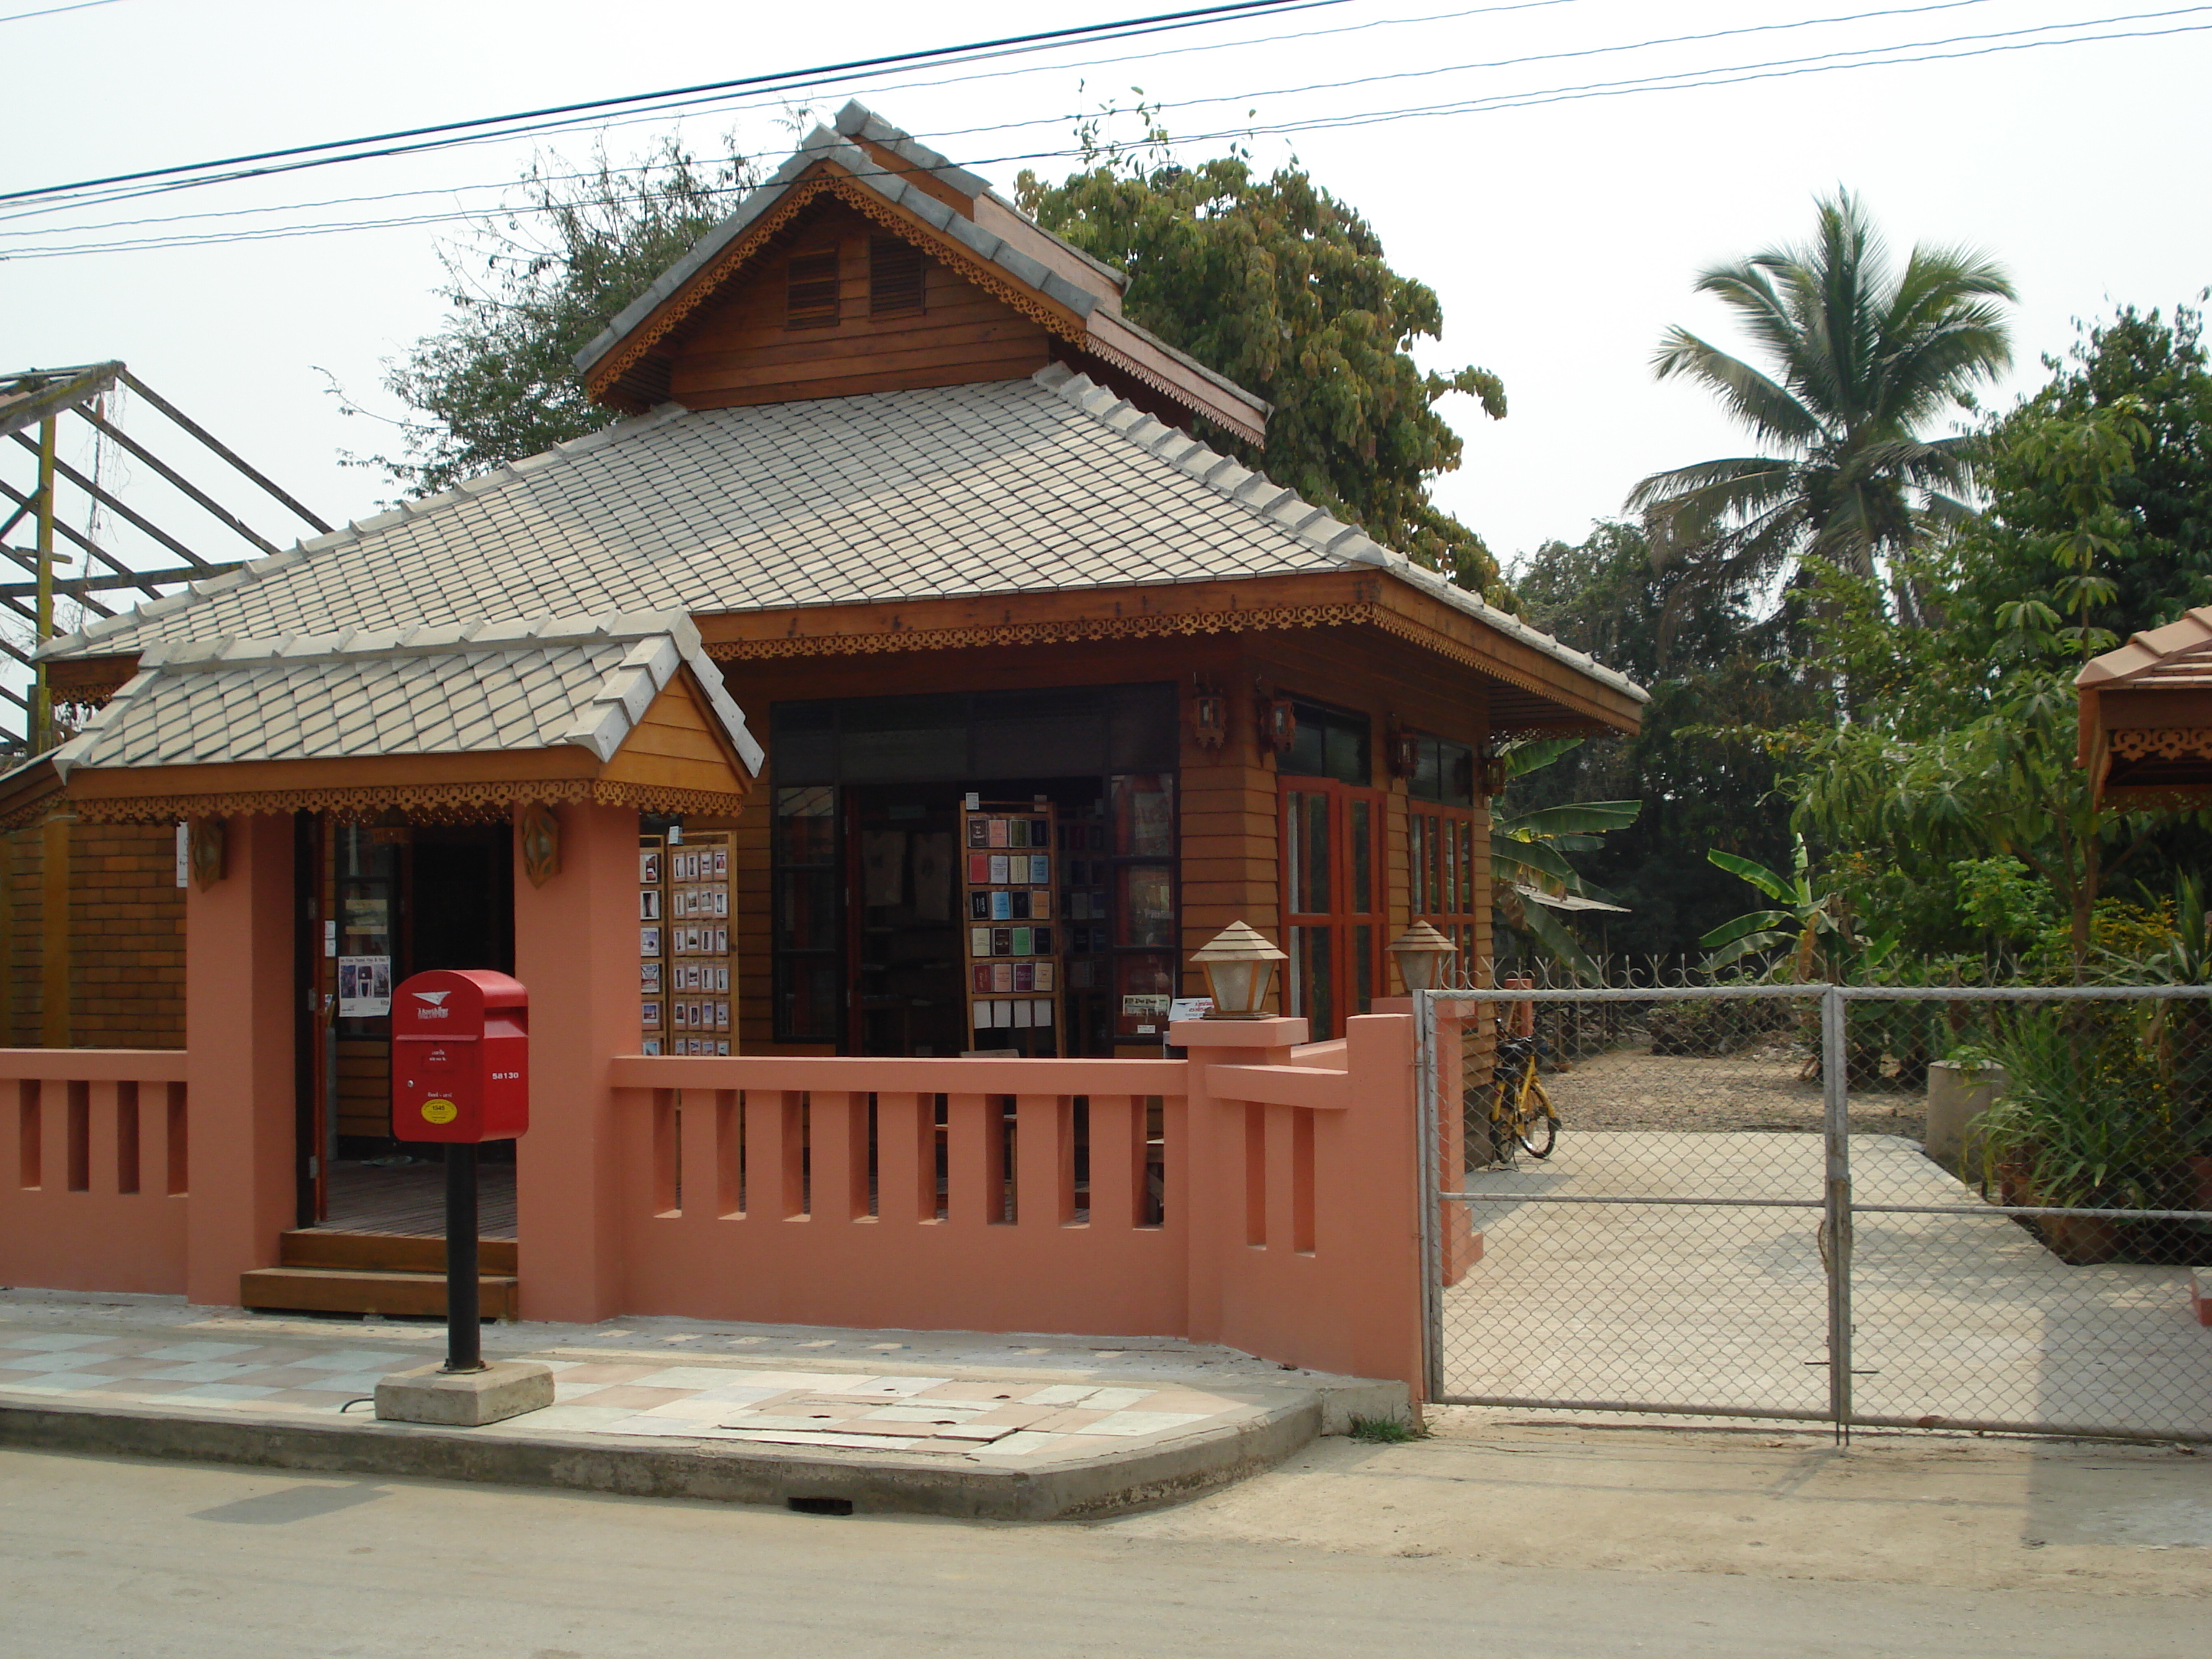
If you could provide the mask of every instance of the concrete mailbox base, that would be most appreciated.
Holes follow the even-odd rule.
[[[391,1374],[379,1381],[374,1395],[377,1419],[453,1426],[477,1426],[509,1419],[553,1405],[555,1395],[553,1375],[548,1365],[531,1362],[509,1361],[491,1364],[475,1372],[449,1373],[434,1364]]]

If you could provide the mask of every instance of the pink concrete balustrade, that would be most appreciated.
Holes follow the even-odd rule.
[[[624,1312],[787,1322],[1191,1338],[1224,1342],[1293,1364],[1413,1380],[1418,1376],[1418,1261],[1409,1019],[1355,1019],[1346,1042],[1300,1050],[1304,1021],[1192,1023],[1171,1034],[1189,1060],[632,1057],[616,1060]],[[527,1179],[521,1192],[526,1251],[532,1231]]]
[[[520,1312],[527,1319],[592,1322],[644,1313],[831,1325],[1192,1337],[1315,1368],[1419,1382],[1420,1194],[1456,1150],[1419,1146],[1412,1016],[1401,1007],[1352,1020],[1345,1040],[1308,1045],[1302,1019],[1191,1022],[1173,1029],[1182,1060],[641,1057],[636,1046],[636,814],[611,807],[562,805],[560,869],[543,883],[515,882],[515,973],[531,990],[532,1127],[516,1147]],[[15,1088],[13,1180],[0,1182],[0,1284],[182,1293],[197,1304],[235,1305],[243,1273],[275,1265],[296,1211],[295,893],[290,820],[266,813],[230,819],[222,878],[186,893],[186,1049],[174,1053],[16,1050],[0,1056],[0,1112]]]
[[[185,1289],[185,1247],[190,1159],[185,1054],[180,1051],[0,1049],[0,1111],[8,1114],[0,1194],[0,1261],[8,1283],[70,1290],[178,1293]]]

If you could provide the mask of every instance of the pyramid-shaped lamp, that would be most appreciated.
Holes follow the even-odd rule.
[[[1418,920],[1387,947],[1397,966],[1407,994],[1441,988],[1448,959],[1457,953],[1458,947],[1426,921]]]
[[[1264,1006],[1278,963],[1288,959],[1286,954],[1243,921],[1233,922],[1190,958],[1204,972],[1213,1006],[1205,1018],[1211,1019],[1256,1019],[1267,1018]]]

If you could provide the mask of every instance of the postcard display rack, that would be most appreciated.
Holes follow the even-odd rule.
[[[647,1054],[726,1055],[732,1053],[733,976],[732,937],[732,838],[731,833],[700,831],[678,840],[652,835],[640,837],[639,866],[640,978],[642,1052]]]
[[[1027,1056],[1055,1054],[1059,1047],[1062,928],[1055,924],[1054,908],[1056,828],[1054,805],[1044,800],[1023,803],[985,803],[970,794],[963,807],[969,1023],[975,1049],[1013,1049]]]

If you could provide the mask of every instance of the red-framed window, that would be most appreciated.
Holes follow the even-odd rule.
[[[1407,860],[1411,908],[1413,917],[1428,922],[1460,948],[1452,970],[1470,975],[1480,971],[1477,926],[1479,897],[1478,855],[1486,854],[1486,829],[1477,820],[1475,781],[1477,757],[1473,746],[1427,734],[1413,736],[1414,765],[1407,783]]]
[[[1382,940],[1382,841],[1385,805],[1381,793],[1322,777],[1285,776],[1279,785],[1284,945],[1290,957],[1284,979],[1284,1012],[1308,1018],[1315,1042],[1342,1036],[1346,1018],[1370,1011],[1380,983]]]
[[[1478,822],[1473,811],[1408,801],[1408,872],[1412,912],[1416,918],[1428,922],[1459,948],[1451,967],[1460,972],[1472,971],[1477,963]]]

